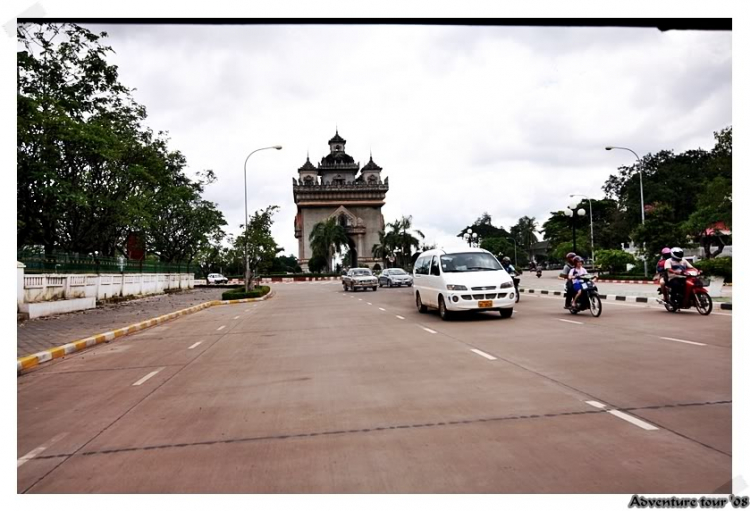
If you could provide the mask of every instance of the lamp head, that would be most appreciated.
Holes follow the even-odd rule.
[[[281,150],[282,148],[282,146],[281,145],[277,145],[272,147],[277,150]]]
[[[612,146],[609,146],[605,147],[605,150],[609,150],[608,151],[613,149],[613,147]]]

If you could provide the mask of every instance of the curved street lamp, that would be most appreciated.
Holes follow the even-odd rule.
[[[273,146],[265,147],[254,150],[246,157],[244,164],[244,186],[245,208],[245,237],[244,248],[245,270],[245,291],[249,293],[249,288],[250,284],[249,279],[249,261],[247,249],[248,235],[248,222],[247,199],[247,163],[250,157],[255,153],[262,150],[271,149],[282,150],[282,145],[275,145]]]
[[[642,225],[645,225],[645,210],[643,188],[642,163],[641,159],[635,151],[626,147],[610,146],[606,146],[605,150],[609,151],[613,149],[617,149],[624,150],[631,152],[636,158],[638,162],[638,167],[640,182],[641,215],[642,217]],[[648,277],[648,273],[646,257],[646,246],[644,240],[643,245],[643,254],[644,272],[644,276]]]
[[[473,232],[471,228],[469,228],[464,235],[463,238],[469,245],[470,247],[474,246],[471,243],[478,244],[478,233],[474,232]]]
[[[590,212],[589,210],[590,218],[590,229],[591,251],[591,259],[595,262],[594,242],[593,227],[593,212],[592,207],[591,198],[585,195],[579,194],[570,194],[570,198],[577,197],[582,197],[589,202]]]

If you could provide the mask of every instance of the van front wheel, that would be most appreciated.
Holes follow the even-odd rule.
[[[426,313],[427,311],[427,307],[423,305],[420,294],[416,292],[416,305],[419,313]]]
[[[502,318],[509,318],[512,316],[513,312],[513,308],[503,308],[505,309],[500,309],[499,313]]]
[[[446,320],[446,321],[450,319],[451,315],[450,311],[448,311],[446,307],[445,302],[442,296],[440,296],[438,306],[439,304],[439,312],[441,319]]]

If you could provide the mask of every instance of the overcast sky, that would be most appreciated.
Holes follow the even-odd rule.
[[[216,202],[230,224],[226,230],[237,234],[243,215],[243,163],[250,150],[280,143],[284,150],[257,152],[248,165],[249,211],[279,204],[272,234],[288,254],[299,255],[292,225],[296,211],[290,186],[308,151],[314,164],[328,153],[327,142],[337,130],[347,141],[347,152],[364,166],[371,152],[391,184],[383,211],[387,222],[408,214],[430,243],[446,246],[461,244],[455,235],[487,210],[496,226],[510,227],[524,214],[543,221],[570,201],[568,194],[579,193],[602,199],[602,183],[621,165],[633,163],[634,157],[626,151],[604,151],[606,145],[628,146],[642,155],[664,149],[712,148],[714,132],[731,124],[731,33],[614,28],[334,26],[229,26],[87,25],[94,31],[107,30],[123,84],[137,89],[133,96],[148,109],[148,126],[170,132],[171,147],[185,153],[191,171],[213,168],[219,180],[206,191],[206,198]]]

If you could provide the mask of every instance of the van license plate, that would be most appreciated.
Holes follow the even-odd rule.
[[[484,300],[478,302],[478,307],[481,308],[491,308],[493,305],[493,301],[491,300]]]

